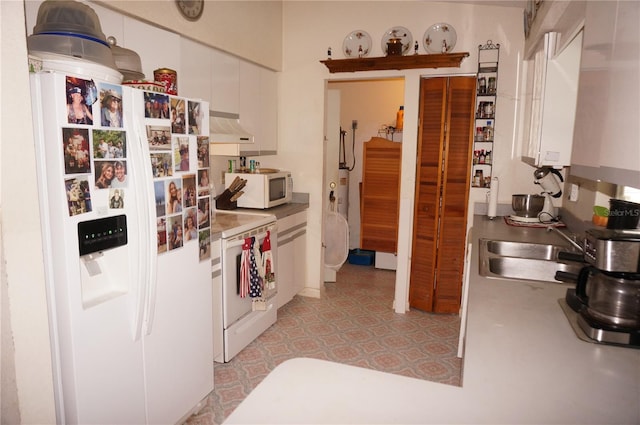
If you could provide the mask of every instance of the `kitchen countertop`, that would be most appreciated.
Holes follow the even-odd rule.
[[[260,216],[269,215],[273,215],[278,219],[282,219],[286,217],[308,209],[308,202],[293,202],[268,209],[253,209],[239,208],[232,210],[216,210],[212,215],[211,236],[212,240],[220,239],[223,231],[236,227],[244,226],[252,221],[246,216],[256,215]]]
[[[571,285],[485,278],[478,274],[477,239],[483,237],[506,240],[567,244],[560,236],[542,229],[507,226],[501,218],[490,220],[483,216],[475,216],[471,237],[473,248],[471,255],[468,314],[462,388],[314,359],[293,359],[282,364],[270,373],[229,417],[225,423],[494,423],[640,424],[640,350],[584,342],[577,338],[558,303]]]
[[[281,219],[286,217],[308,209],[309,205],[308,202],[291,202],[286,204],[266,209],[253,209],[239,208],[236,210],[231,210],[231,212],[236,211],[240,212],[255,213],[263,213],[275,215],[277,219]]]
[[[248,231],[254,228],[265,224],[265,218],[269,221],[273,221],[273,215],[268,213],[253,214],[237,213],[234,211],[221,210],[223,211],[216,211],[214,215],[212,215],[211,230],[211,239],[216,240],[224,236],[228,237],[232,234],[236,234]]]

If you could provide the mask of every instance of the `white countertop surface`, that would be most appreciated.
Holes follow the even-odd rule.
[[[227,419],[228,424],[253,423],[342,423],[402,423],[607,424],[640,424],[640,350],[588,343],[578,339],[558,303],[570,285],[483,278],[478,275],[477,238],[482,237],[504,240],[520,240],[566,244],[560,237],[543,229],[508,227],[501,218],[492,221],[476,215],[472,235],[474,247],[471,258],[468,315],[462,388],[313,359],[293,359],[278,366]]]
[[[211,232],[213,240],[217,239],[219,234],[223,237],[230,237],[250,230],[254,228],[259,227],[276,220],[276,216],[266,213],[259,213],[255,212],[251,213],[231,211],[216,211],[211,220]]]

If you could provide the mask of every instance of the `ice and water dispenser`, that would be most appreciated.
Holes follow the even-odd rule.
[[[78,223],[78,243],[80,259],[82,295],[83,306],[87,308],[128,292],[130,288],[129,263],[129,257],[126,215],[117,215]]]

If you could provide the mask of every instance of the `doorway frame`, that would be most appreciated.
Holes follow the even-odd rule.
[[[402,163],[409,161],[408,167],[403,167],[401,178],[400,222],[398,232],[399,236],[397,257],[398,261],[396,272],[394,298],[392,307],[396,313],[402,314],[409,310],[408,299],[409,268],[410,236],[408,243],[404,243],[402,249],[400,246],[401,232],[411,232],[411,226],[406,227],[408,218],[402,217],[403,203],[404,209],[412,213],[413,205],[412,201],[413,195],[402,198],[402,193],[412,193],[413,189],[415,170],[414,170],[417,134],[417,125],[407,129],[406,122],[412,122],[417,123],[417,101],[419,96],[414,96],[413,102],[414,106],[409,109],[414,111],[407,113],[407,103],[409,97],[407,91],[407,74],[414,74],[417,84],[421,74],[417,72],[398,73],[372,76],[354,72],[353,78],[333,78],[325,79],[325,131],[332,126],[327,123],[326,107],[328,100],[328,93],[331,88],[329,83],[336,82],[373,82],[383,80],[404,80],[405,127],[403,131],[403,153]],[[328,207],[328,198],[330,189],[327,184],[329,180],[326,175],[323,179],[323,194],[322,207],[324,212]],[[324,155],[323,160],[323,172],[326,173],[328,156]],[[409,185],[407,188],[407,174],[409,174]],[[324,140],[331,139],[326,133]],[[322,230],[324,233],[324,224]]]
[[[420,97],[420,78],[440,77],[473,76],[477,74],[470,72],[455,72],[447,73],[435,72],[431,73],[423,68],[413,70],[356,72],[346,77],[326,78],[324,82],[325,104],[327,100],[327,92],[330,82],[358,80],[369,80],[399,78],[404,79],[404,114],[402,163],[398,236],[398,259],[396,272],[395,293],[392,307],[396,313],[403,314],[409,311],[409,294],[410,270],[412,258],[412,239],[417,152],[418,132],[418,117]],[[324,196],[326,188],[322,189],[323,196],[322,205],[323,211],[327,208],[328,196]],[[326,166],[326,158],[323,156],[323,171]]]

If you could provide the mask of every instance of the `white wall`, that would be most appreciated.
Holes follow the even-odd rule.
[[[39,209],[37,191],[28,76],[23,4],[17,1],[1,1],[0,6],[1,36],[0,40],[1,64],[1,139],[0,194],[2,258],[2,357],[2,423],[13,423],[17,419],[26,424],[50,424],[55,422],[52,372],[43,267],[42,262]],[[11,382],[11,366],[15,367],[15,383]],[[11,329],[7,331],[5,320],[10,320]],[[4,362],[13,358],[15,363]]]
[[[194,40],[219,49],[272,69],[279,70],[282,63],[281,49],[282,39],[281,12],[282,2],[265,0],[257,1],[218,1],[206,0],[202,18],[194,23],[181,18],[174,1],[114,0],[103,1],[99,0],[90,2],[128,15],[177,34],[183,34]],[[147,41],[152,42],[152,38],[148,36]],[[129,44],[131,40],[122,40]],[[27,29],[31,32],[32,26]],[[159,50],[164,47],[159,45]]]
[[[531,192],[535,190],[532,175],[533,169],[520,162],[514,127],[517,103],[517,87],[518,67],[524,45],[522,22],[522,9],[429,2],[347,2],[318,1],[314,2],[284,2],[283,72],[280,77],[279,120],[279,157],[287,163],[296,177],[297,190],[310,193],[308,239],[307,286],[318,291],[322,275],[320,268],[321,214],[323,207],[322,167],[323,113],[326,80],[405,77],[405,126],[403,134],[403,148],[398,263],[396,286],[396,311],[404,309],[403,300],[407,299],[408,278],[415,169],[415,160],[419,95],[419,80],[422,75],[473,74],[477,73],[477,47],[489,40],[501,44],[501,50],[494,152],[494,175],[501,177],[500,203],[510,203],[510,194],[519,191]],[[358,29],[367,31],[373,39],[371,56],[382,56],[381,37],[393,25],[403,25],[412,32],[414,39],[420,40],[430,25],[446,21],[457,30],[456,52],[465,51],[470,53],[459,68],[443,69],[363,72],[332,74],[319,61],[325,59],[327,48],[332,47],[334,59],[344,58],[341,51],[344,38],[352,31]],[[471,202],[485,202],[486,190],[472,189]]]

